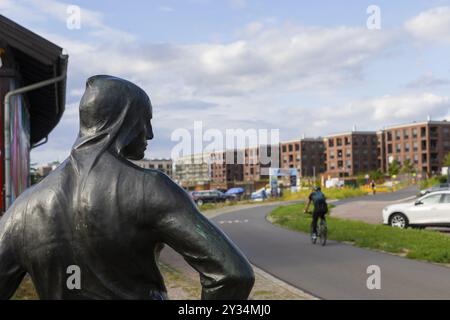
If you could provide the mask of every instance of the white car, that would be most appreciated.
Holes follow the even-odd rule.
[[[448,191],[439,191],[430,193],[420,198],[414,202],[390,205],[383,209],[383,223],[393,227],[406,228],[409,226],[416,227],[439,226],[450,226],[450,190]]]

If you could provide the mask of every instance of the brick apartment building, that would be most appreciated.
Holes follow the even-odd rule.
[[[384,155],[384,160],[387,171],[390,163],[395,160],[403,164],[406,160],[410,160],[414,165],[418,174],[429,176],[440,172],[445,155],[450,152],[450,123],[446,121],[429,121],[393,126],[384,129],[383,134],[384,146],[382,152]]]
[[[211,179],[211,153],[203,153],[201,154],[196,154],[188,155],[180,157],[175,160],[175,167],[174,178],[176,182],[177,182],[185,188],[189,189],[193,189],[198,187],[200,189],[208,189]]]
[[[377,166],[381,171],[382,172],[387,172],[387,167],[386,146],[384,130],[379,130],[381,131],[377,131]]]
[[[331,178],[356,176],[360,173],[366,173],[370,171],[378,169],[378,141],[376,132],[368,131],[352,131],[352,132],[330,135],[324,138],[326,153],[326,176]]]
[[[157,169],[163,172],[169,176],[169,177],[173,177],[173,163],[171,159],[142,159],[144,160],[132,161],[137,165],[145,169]]]
[[[216,152],[211,155],[211,183],[216,187],[226,188],[230,188],[234,186],[238,182],[242,182],[244,174],[243,151],[235,150],[227,150],[229,151]],[[242,160],[239,161],[239,152]]]
[[[323,138],[304,138],[295,140],[283,142],[280,143],[280,167],[284,169],[295,168],[298,170],[298,177],[313,177],[314,175],[319,176],[320,174],[325,172],[325,144]]]
[[[247,148],[244,151],[243,179],[246,182],[252,182],[265,181],[269,179],[269,173],[268,173],[270,166],[279,167],[279,146],[274,147],[266,146],[259,146],[261,147]],[[272,157],[276,159],[278,163],[274,163],[270,162],[268,158],[272,158]]]

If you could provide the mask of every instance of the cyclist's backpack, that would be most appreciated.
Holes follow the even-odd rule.
[[[328,207],[325,196],[320,192],[316,192],[316,194],[314,198],[314,207],[316,212],[324,213],[324,214],[328,213]]]

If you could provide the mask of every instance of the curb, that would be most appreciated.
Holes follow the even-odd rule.
[[[254,270],[254,272],[263,278],[292,293],[303,298],[305,300],[321,300],[317,297],[313,295],[291,285],[275,277],[259,268],[252,264],[252,266]]]

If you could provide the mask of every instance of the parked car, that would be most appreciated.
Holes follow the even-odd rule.
[[[191,195],[195,203],[200,206],[204,204],[205,203],[215,203],[232,201],[236,199],[236,195],[228,195],[218,190],[207,190],[203,191],[195,191],[191,193]]]
[[[450,227],[450,190],[448,191],[438,191],[427,194],[416,201],[412,202],[390,205],[383,209],[383,223],[393,227],[406,228],[409,226],[414,227],[441,226]]]
[[[434,185],[431,187],[420,191],[420,196],[422,196],[432,192],[441,191],[450,190],[450,183],[442,183]]]
[[[230,195],[235,196],[236,200],[241,200],[242,196],[244,195],[245,189],[241,187],[233,187],[235,188],[231,188],[225,192],[226,195]]]
[[[250,198],[254,201],[262,201],[266,199],[270,196],[271,189],[266,188],[262,188],[252,193]]]

